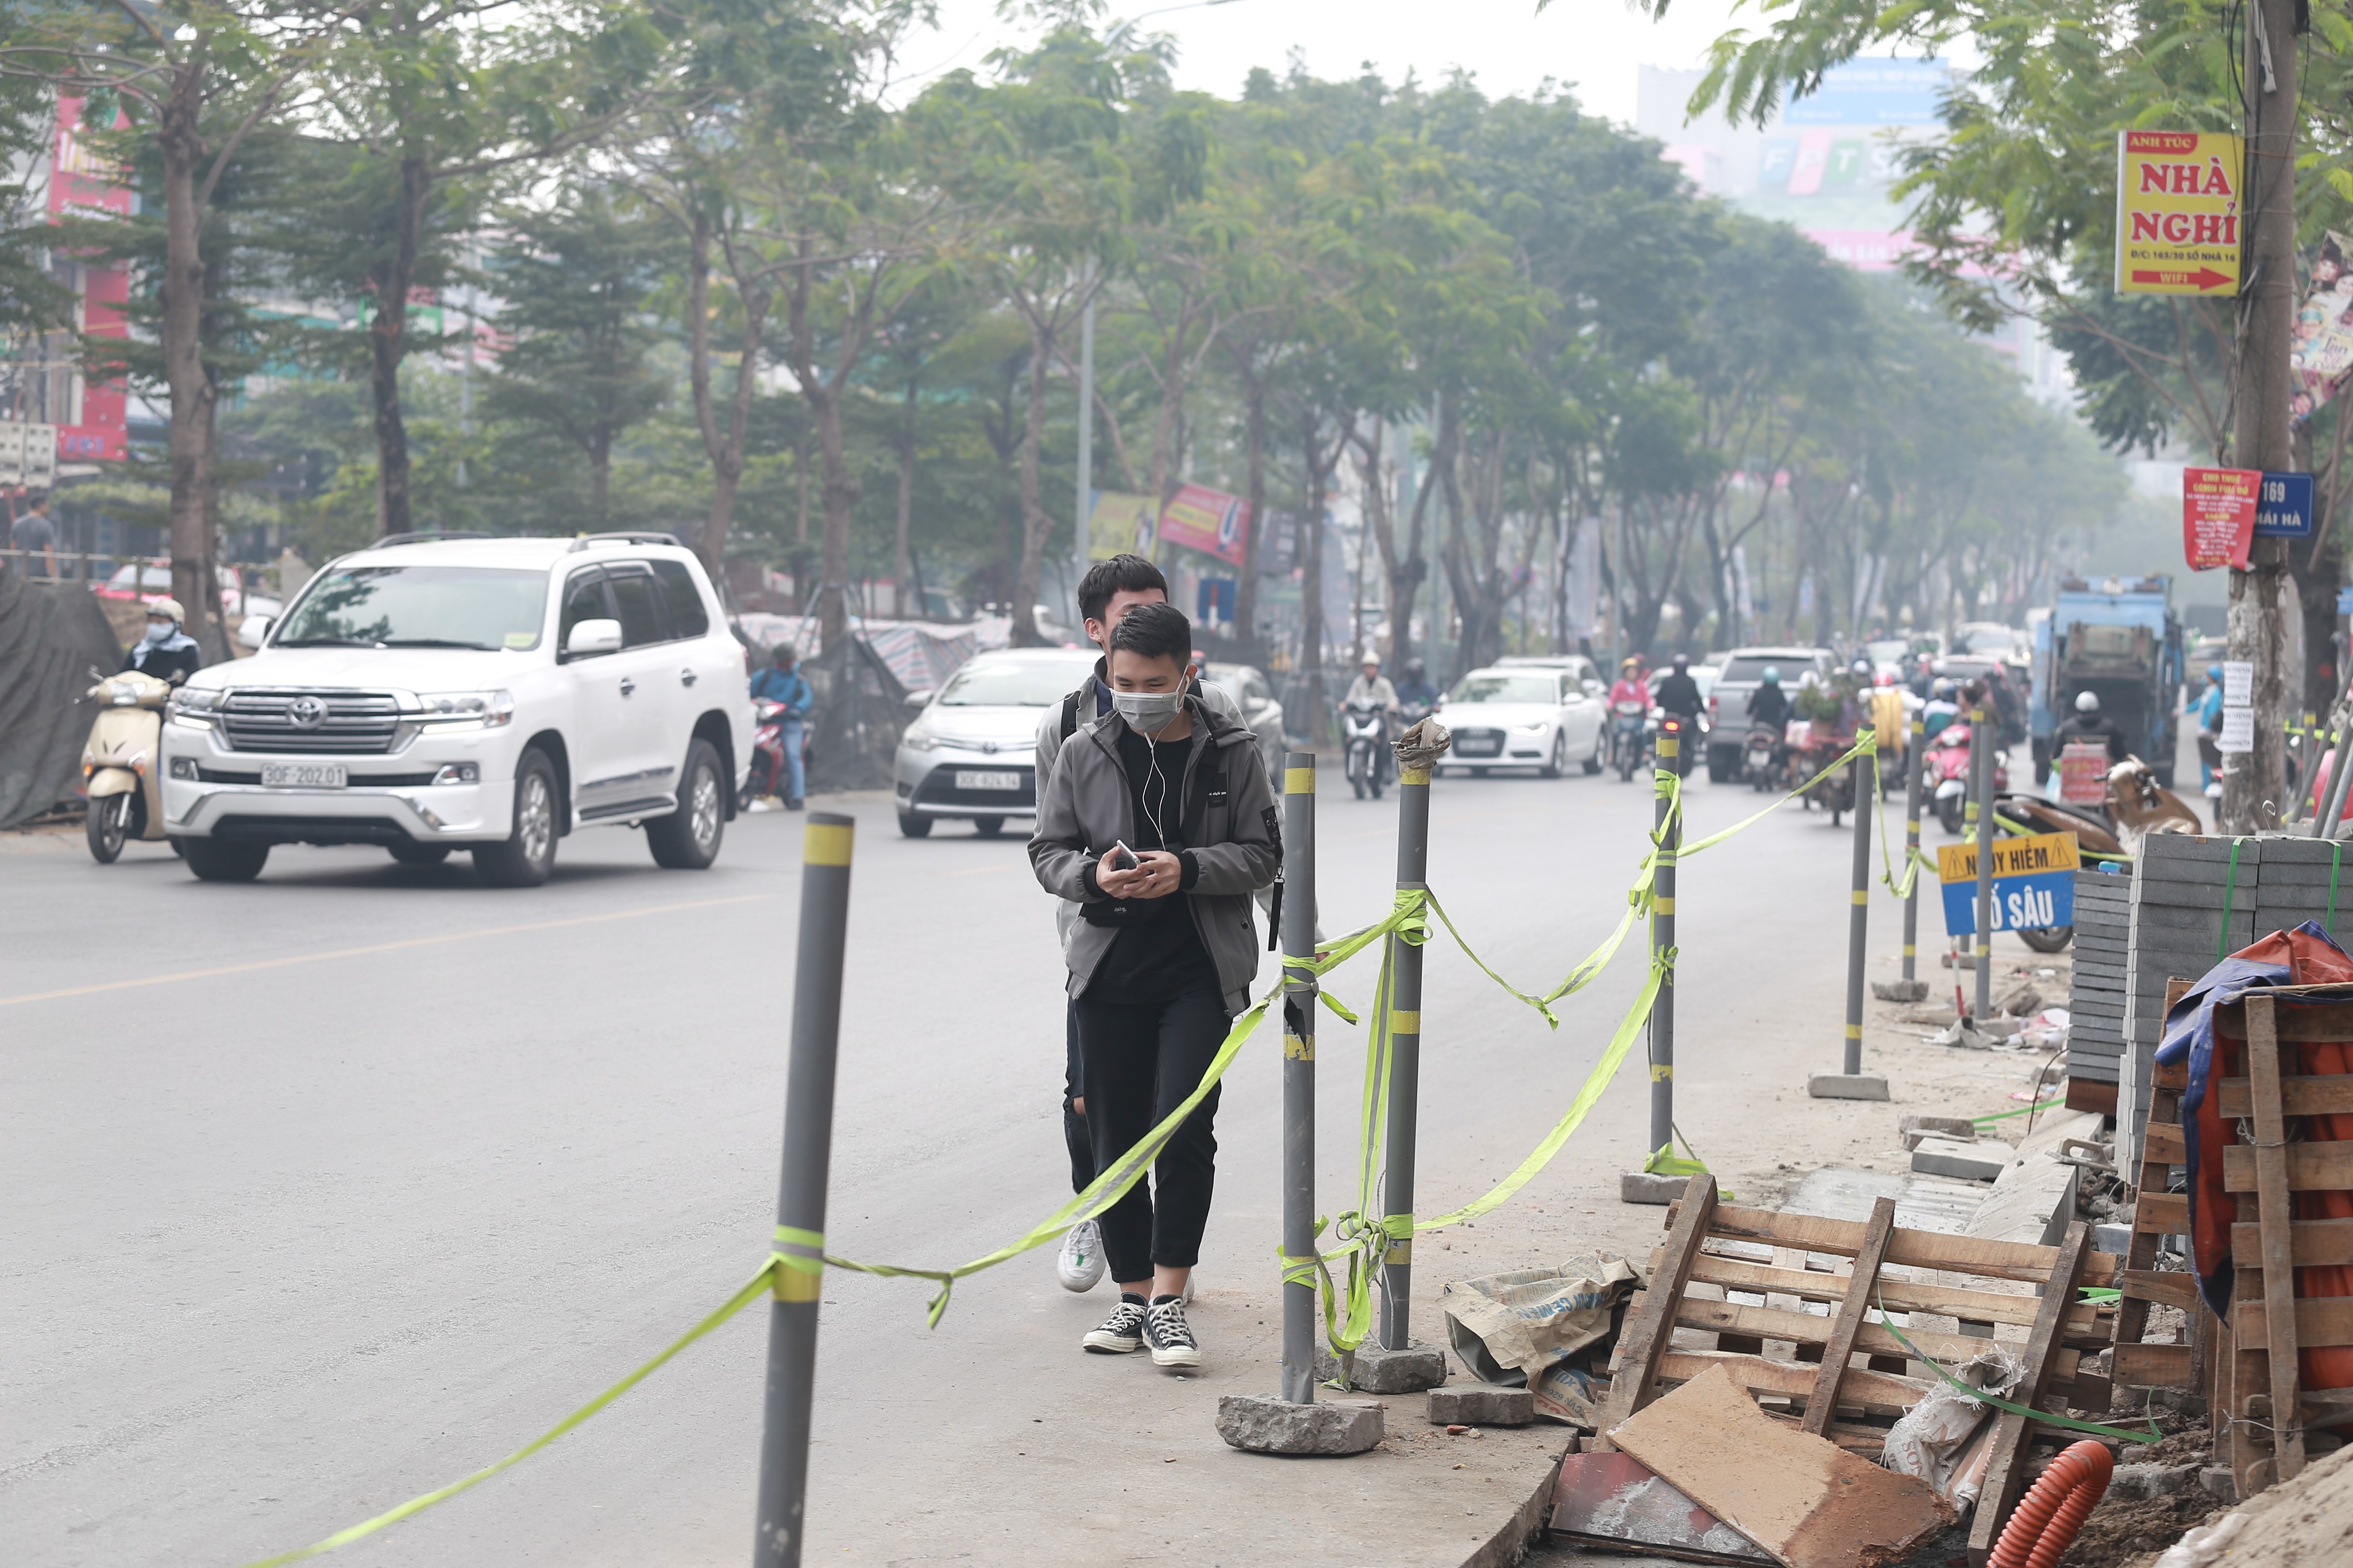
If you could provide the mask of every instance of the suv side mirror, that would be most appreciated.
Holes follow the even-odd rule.
[[[934,692],[930,689],[909,691],[903,700],[903,704],[909,710],[921,710],[928,705]]]
[[[575,623],[564,648],[565,657],[568,658],[607,654],[619,650],[622,643],[622,630],[618,621],[611,618],[591,618]]]

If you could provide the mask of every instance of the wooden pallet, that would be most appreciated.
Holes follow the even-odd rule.
[[[2179,1104],[2187,1085],[2187,1065],[2155,1067],[2147,1122],[2140,1139],[2141,1156],[2134,1188],[2134,1227],[2120,1280],[2111,1373],[2116,1385],[2190,1390],[2204,1386],[2206,1358],[2212,1341],[2211,1316],[2199,1303],[2193,1272],[2157,1270],[2154,1267],[2163,1237],[2185,1237],[2189,1229],[2187,1196],[2168,1191],[2171,1167],[2183,1164],[2187,1155]],[[2190,1343],[2143,1343],[2149,1309],[2155,1303],[2182,1309],[2191,1331]],[[2194,982],[2174,977],[2166,984],[2166,1014]]]
[[[1668,1238],[1651,1257],[1651,1288],[1634,1296],[1619,1339],[1598,1445],[1609,1447],[1607,1433],[1673,1385],[1720,1364],[1768,1410],[1843,1447],[1877,1455],[1894,1419],[1937,1385],[1925,1366],[1915,1375],[1906,1352],[1877,1314],[1935,1314],[1970,1323],[2021,1327],[2027,1376],[2014,1401],[2042,1410],[2060,1399],[2073,1408],[2105,1414],[2111,1386],[2088,1365],[2092,1355],[2111,1343],[2113,1308],[2077,1301],[2078,1285],[2114,1286],[2125,1259],[2092,1251],[2089,1226],[2073,1222],[2057,1247],[1915,1231],[1895,1226],[1894,1200],[1882,1197],[1866,1223],[1721,1205],[1713,1177],[1694,1177],[1684,1197],[1668,1208]],[[2031,1419],[1998,1413],[1981,1507],[1971,1532],[1971,1561],[1980,1565],[2024,1486]],[[1987,1343],[1983,1334],[1937,1332],[1904,1326],[1916,1350],[1949,1366],[1967,1360]],[[1763,1307],[1712,1298],[1694,1287],[1767,1296]],[[1672,1342],[1677,1329],[1714,1336],[1713,1349]],[[1808,1254],[1847,1260],[1837,1273],[1807,1268]],[[1916,1270],[1964,1276],[1970,1283],[1957,1286],[1913,1277]],[[1826,1314],[1773,1305],[1778,1297],[1826,1305]],[[1794,1347],[1787,1361],[1764,1353],[1773,1342]],[[1904,1277],[1882,1279],[1888,1267],[1907,1271]],[[1770,1247],[1769,1263],[1752,1255]]]
[[[2283,1005],[2260,989],[2215,1011],[2216,1031],[2245,1041],[2248,1077],[2221,1079],[2212,1087],[2225,1121],[2252,1121],[2255,1141],[2223,1149],[2223,1185],[2239,1199],[2232,1242],[2235,1272],[2225,1354],[2219,1358],[2217,1386],[2233,1478],[2242,1497],[2298,1475],[2306,1461],[2304,1431],[2316,1418],[2344,1419],[2348,1395],[2341,1389],[2308,1394],[2301,1387],[2299,1352],[2304,1348],[2353,1344],[2353,1298],[2296,1298],[2295,1268],[2353,1261],[2353,1220],[2295,1220],[2292,1193],[2353,1189],[2353,1142],[2288,1141],[2287,1118],[2353,1112],[2353,1075],[2297,1073],[2303,1044],[2353,1040],[2353,1004]]]

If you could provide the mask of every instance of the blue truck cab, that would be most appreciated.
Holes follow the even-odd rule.
[[[2102,711],[2119,724],[2131,752],[2150,764],[2163,786],[2172,787],[2178,732],[2179,698],[2184,677],[2184,632],[2170,605],[2170,577],[2153,575],[2136,580],[2063,578],[2050,611],[2031,616],[2033,693],[2030,736],[2038,788],[2047,780],[2052,763],[2054,730],[2073,711],[2076,697],[2086,689],[2098,695]]]

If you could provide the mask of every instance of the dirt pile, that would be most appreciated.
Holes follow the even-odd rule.
[[[2200,1531],[2209,1546],[2185,1541],[2180,1556],[2182,1568],[2303,1568],[2353,1562],[2353,1447],[2322,1458],[2290,1482],[2258,1494],[2230,1515]]]

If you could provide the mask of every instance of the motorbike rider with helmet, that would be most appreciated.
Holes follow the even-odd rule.
[[[1402,708],[1409,711],[1417,709],[1426,712],[1435,707],[1438,695],[1437,689],[1428,677],[1426,667],[1422,660],[1416,658],[1409,661],[1405,667],[1402,679],[1396,683],[1396,695]]]
[[[1609,689],[1609,701],[1613,707],[1623,700],[1641,703],[1646,712],[1651,704],[1651,694],[1642,677],[1641,662],[1637,658],[1630,656],[1621,660],[1618,678]]]
[[[2128,752],[2127,742],[2119,724],[2103,713],[2097,694],[2087,689],[2078,694],[2074,702],[2074,713],[2056,727],[2052,743],[2054,753],[2063,752],[2070,742],[2091,742],[2105,745],[2111,766],[2125,760]]]
[[[1949,678],[1940,678],[1934,683],[1929,699],[1923,710],[1924,737],[1931,741],[1946,727],[1958,718],[1957,687]]]
[[[804,752],[804,728],[814,701],[814,691],[806,679],[797,671],[797,650],[790,644],[778,644],[773,651],[771,667],[757,673],[750,683],[751,698],[776,702],[786,710],[779,725],[779,738],[786,765],[786,809],[803,810],[805,792]]]
[[[1343,708],[1363,701],[1374,703],[1387,715],[1394,715],[1399,709],[1399,698],[1396,688],[1380,673],[1381,666],[1377,656],[1368,651],[1361,661],[1360,673],[1352,683],[1343,700]]]
[[[176,600],[164,597],[153,601],[147,607],[146,630],[142,639],[131,647],[121,668],[122,671],[137,670],[177,687],[203,665],[199,644],[182,630],[185,612]]]
[[[1773,727],[1777,736],[1777,750],[1779,744],[1778,737],[1785,731],[1791,710],[1788,696],[1780,684],[1781,677],[1778,666],[1767,666],[1761,673],[1759,688],[1749,698],[1748,713],[1752,724]]]
[[[1695,679],[1689,674],[1689,656],[1679,652],[1673,656],[1670,673],[1660,680],[1652,700],[1663,712],[1681,718],[1685,737],[1677,751],[1677,773],[1687,773],[1693,756],[1703,749],[1701,716],[1706,704]]]

